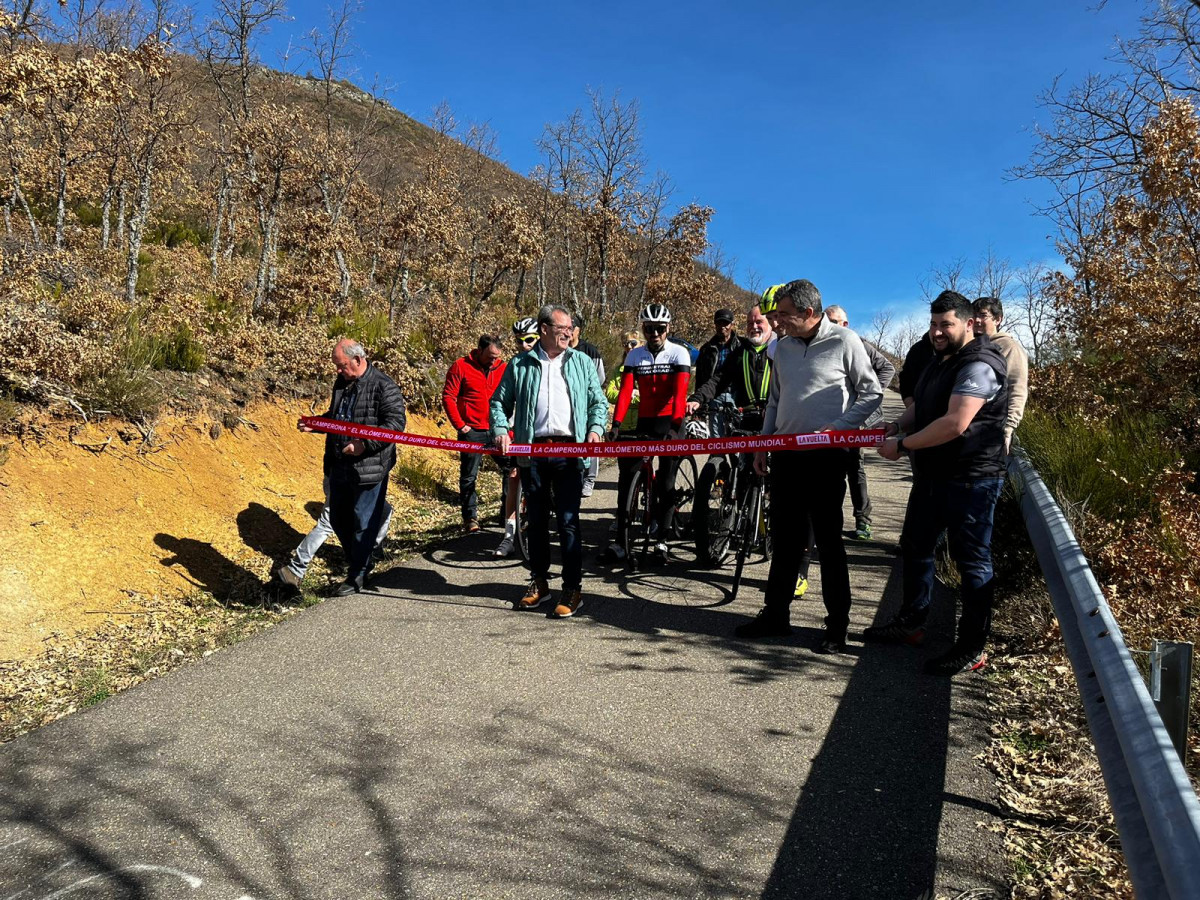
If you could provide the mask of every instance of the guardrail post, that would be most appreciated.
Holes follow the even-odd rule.
[[[1186,752],[1190,710],[1190,696],[1193,648],[1192,643],[1155,640],[1154,647],[1150,655],[1150,687],[1151,695],[1179,757],[1186,765]]]

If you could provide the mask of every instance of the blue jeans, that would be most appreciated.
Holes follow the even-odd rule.
[[[545,580],[550,568],[549,519],[552,501],[556,512],[562,561],[562,586],[564,590],[579,590],[582,580],[582,546],[580,538],[579,518],[584,472],[577,459],[539,457],[532,460],[530,466],[519,468],[527,506],[530,571],[533,576]]]
[[[967,481],[946,481],[916,476],[907,506],[900,544],[903,560],[903,603],[900,615],[907,623],[921,623],[927,617],[932,596],[937,541],[942,531],[946,530],[950,556],[955,561],[961,577],[963,610],[958,632],[959,642],[983,644],[989,632],[994,594],[991,543],[994,510],[1004,483],[1003,477],[990,477]]]
[[[348,568],[347,581],[352,581],[361,586],[370,566],[372,550],[383,523],[385,511],[387,479],[371,486],[331,480],[328,502],[330,523],[342,546],[347,559]]]

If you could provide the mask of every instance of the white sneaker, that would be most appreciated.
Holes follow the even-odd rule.
[[[592,496],[595,486],[595,480],[591,478],[586,478],[583,483],[581,494],[582,497],[586,498]]]
[[[506,534],[501,542],[493,552],[494,556],[502,558],[508,557],[511,554],[514,547],[514,535],[510,534]]]

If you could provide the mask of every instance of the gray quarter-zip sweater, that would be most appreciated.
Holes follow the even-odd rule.
[[[882,402],[882,389],[860,338],[849,329],[833,324],[823,316],[818,330],[809,343],[797,338],[784,338],[777,343],[769,397],[762,434],[808,433],[824,430],[847,430],[860,428]]]

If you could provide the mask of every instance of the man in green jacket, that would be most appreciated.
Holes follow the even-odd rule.
[[[491,430],[502,454],[507,455],[510,444],[599,443],[607,422],[608,409],[595,364],[585,353],[568,348],[574,325],[569,311],[558,305],[545,305],[538,313],[539,342],[532,349],[517,356],[508,366],[490,401]],[[550,563],[549,520],[551,497],[555,504],[562,560],[563,596],[552,612],[556,618],[572,617],[581,606],[582,558],[579,515],[584,479],[590,460],[573,457],[518,457],[529,522],[529,560],[531,575],[529,586],[515,608],[530,611],[551,600],[548,577]],[[512,436],[508,435],[510,416],[512,421]]]

